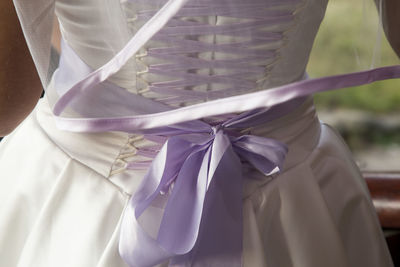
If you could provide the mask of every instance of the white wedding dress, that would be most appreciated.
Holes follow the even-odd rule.
[[[155,144],[138,136],[119,132],[89,133],[74,133],[60,130],[56,127],[50,107],[54,105],[51,89],[57,86],[57,72],[48,86],[46,97],[40,101],[30,116],[11,134],[0,143],[0,267],[117,267],[128,266],[119,256],[118,247],[121,219],[130,197],[136,190],[146,172],[146,168],[129,170],[125,168],[127,161],[138,162],[151,159],[151,148]],[[288,144],[289,150],[282,173],[273,177],[265,177],[252,168],[244,169],[246,178],[243,199],[244,226],[243,235],[243,267],[393,267],[366,185],[345,144],[334,129],[318,120],[311,98],[294,111],[267,124],[253,127],[252,134],[276,139]],[[193,75],[229,75],[237,72],[238,81],[257,81],[253,91],[285,84],[302,79],[315,35],[324,16],[327,0],[263,0],[266,17],[270,10],[280,10],[283,19],[265,21],[261,28],[248,34],[235,33],[230,35],[215,33],[185,39],[218,44],[257,39],[260,34],[265,34],[265,43],[252,43],[266,55],[258,54],[246,68],[230,70],[213,68],[199,72],[188,70]],[[108,0],[56,0],[55,9],[65,41],[85,63],[95,70],[115,55],[144,22],[146,11],[159,8],[165,0],[130,1]],[[161,72],[148,72],[148,65],[166,64],[166,60],[151,54],[161,51],[165,44],[162,40],[153,39],[113,77],[108,80],[129,91],[172,106],[183,106],[233,94],[243,94],[252,90],[248,89],[212,95],[225,87],[219,82],[193,85],[185,88],[198,92],[210,92],[202,97],[183,101],[171,91],[167,93],[148,89],[149,84],[171,82],[172,76]],[[211,25],[229,25],[238,22],[226,16],[204,15],[184,18],[186,22],[199,22]],[[190,58],[213,59],[235,59],[235,49],[231,53],[199,51],[190,54]],[[213,0],[236,15],[247,10],[235,1]],[[253,66],[262,66],[263,71],[246,74]],[[203,0],[192,0],[192,4]]]

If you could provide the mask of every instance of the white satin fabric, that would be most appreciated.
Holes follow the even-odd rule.
[[[135,192],[146,170],[124,170],[125,154],[131,154],[132,143],[136,146],[152,145],[127,134],[114,132],[90,134],[61,131],[56,128],[50,108],[56,98],[42,99],[33,112],[18,129],[0,143],[0,267],[118,267],[126,266],[118,254],[118,245],[120,221],[129,197]],[[244,231],[243,267],[393,267],[365,184],[344,143],[334,130],[317,119],[311,98],[303,106],[284,117],[252,129],[252,134],[274,138],[288,144],[289,150],[283,172],[275,177],[264,177],[253,169],[245,169],[246,182],[243,195]],[[88,65],[95,68],[109,60],[129,39],[133,33],[121,15],[123,11],[119,1],[100,0],[39,0],[15,0],[18,13],[42,79],[47,84],[49,42],[54,9],[60,20],[63,34],[67,42]],[[285,42],[279,45],[279,56],[264,81],[263,88],[292,82],[302,77],[313,41],[326,7],[327,0],[304,0],[296,12],[295,22],[286,33]],[[127,89],[135,80],[135,64],[128,65],[110,80]],[[51,82],[46,95],[56,91]]]
[[[0,195],[1,199],[0,220],[0,266],[37,267],[69,266],[80,267],[115,267],[126,266],[118,255],[118,237],[121,217],[130,195],[135,191],[145,172],[133,170],[111,175],[113,163],[123,151],[128,139],[126,134],[116,133],[77,134],[61,131],[56,128],[47,101],[42,99],[36,109],[20,127],[0,144]],[[311,98],[299,108],[288,115],[272,122],[252,129],[253,134],[275,138],[289,145],[289,153],[282,173],[276,177],[265,177],[250,168],[245,170],[246,183],[243,200],[244,222],[244,234],[243,267],[388,267],[392,265],[381,230],[364,182],[346,147],[334,130],[318,121]]]

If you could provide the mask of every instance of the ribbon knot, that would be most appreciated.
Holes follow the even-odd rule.
[[[131,199],[123,218],[120,241],[120,252],[125,261],[132,266],[152,266],[168,260],[177,265],[190,262],[206,262],[210,264],[217,255],[232,259],[232,267],[239,266],[242,248],[242,162],[247,162],[264,174],[269,175],[280,170],[287,152],[287,146],[280,142],[272,139],[250,135],[240,135],[234,130],[237,123],[232,119],[214,127],[202,121],[196,121],[165,127],[156,131],[153,129],[151,134],[169,136],[162,148],[153,161],[138,190]],[[146,229],[147,223],[139,223],[140,220],[148,221],[152,224],[157,225],[156,229]]]
[[[215,135],[218,133],[216,132],[222,131],[224,130],[224,126],[221,124],[219,124],[211,127],[212,129],[212,134]]]

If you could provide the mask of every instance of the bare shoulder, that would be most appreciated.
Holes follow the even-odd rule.
[[[36,104],[42,91],[42,87],[34,65],[26,44],[12,0],[0,1],[0,96],[0,137],[9,134],[32,110]]]
[[[389,42],[394,50],[400,58],[400,15],[399,17],[400,11],[400,0],[375,0],[378,7],[382,4],[382,17],[384,30]]]

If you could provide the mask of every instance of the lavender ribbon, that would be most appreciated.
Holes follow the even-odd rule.
[[[80,58],[66,56],[75,70],[79,65],[82,77],[77,77],[78,82],[66,88],[53,110],[58,127],[65,130],[83,132],[118,131],[141,133],[148,135],[165,136],[169,137],[164,145],[153,161],[139,189],[131,199],[123,217],[120,240],[120,254],[129,265],[142,267],[151,266],[170,260],[170,265],[181,266],[221,266],[221,262],[226,266],[241,266],[242,238],[242,161],[247,162],[264,174],[269,175],[281,169],[287,150],[285,145],[275,140],[246,134],[242,135],[236,129],[250,127],[267,122],[288,113],[301,104],[305,97],[314,93],[351,86],[359,85],[385,79],[400,77],[400,66],[393,66],[356,73],[303,81],[245,95],[234,96],[173,110],[135,95],[130,95],[114,86],[107,87],[106,79],[115,73],[183,7],[188,0],[168,0],[164,6],[143,26],[118,54],[102,67],[94,71],[79,63]],[[115,106],[108,103],[114,96],[118,105],[126,99],[126,110],[138,115],[117,115],[113,117],[101,116],[95,108],[101,103],[105,103],[102,107],[109,105],[113,111]],[[236,112],[244,113],[217,125],[210,125],[198,119]],[[85,118],[66,118],[60,116],[66,107],[80,107],[79,111],[81,115],[90,114]],[[145,229],[146,223],[158,223],[158,231],[154,236]],[[151,105],[154,113],[140,112],[142,106],[144,110]],[[66,72],[65,81],[71,80],[72,70]],[[82,110],[84,103],[93,103]],[[107,100],[103,102],[100,96]],[[164,208],[160,203],[166,203]],[[63,75],[59,75],[62,81]]]
[[[139,189],[131,199],[123,218],[120,240],[120,254],[130,266],[152,266],[171,259],[170,264],[174,266],[215,266],[223,257],[225,266],[241,267],[242,237],[242,161],[247,162],[265,175],[270,175],[281,170],[287,151],[286,145],[273,139],[238,133],[237,128],[267,121],[275,116],[265,116],[266,110],[258,110],[239,115],[220,124],[212,126],[202,121],[194,121],[152,130],[153,134],[170,136],[153,161]],[[158,198],[168,198],[157,235],[153,237],[142,228],[138,220]],[[278,117],[283,109],[269,110],[269,113]]]
[[[241,266],[242,238],[242,180],[241,161],[246,161],[263,173],[267,175],[281,169],[286,152],[285,145],[271,139],[247,135],[240,135],[234,130],[265,123],[288,113],[301,104],[305,97],[313,93],[371,82],[400,76],[400,66],[393,66],[356,73],[298,82],[268,90],[221,99],[173,110],[150,100],[143,99],[136,95],[128,96],[125,91],[112,84],[93,82],[84,94],[77,91],[69,95],[77,98],[71,104],[82,107],[85,99],[93,100],[103,95],[109,101],[109,95],[119,96],[118,101],[129,99],[126,105],[126,109],[153,108],[158,113],[141,115],[101,118],[62,118],[55,112],[56,123],[60,129],[80,132],[123,131],[170,137],[152,163],[139,190],[130,201],[123,217],[120,240],[120,254],[130,266],[151,266],[169,260],[172,266],[221,266],[221,261],[226,266]],[[153,224],[157,217],[162,217],[157,235],[152,237],[139,222],[142,218],[146,218],[149,212],[157,214],[150,219]],[[235,112],[245,112],[219,125],[210,125],[197,119]],[[154,206],[163,198],[169,197],[163,213],[154,211]],[[98,105],[88,105],[82,114],[92,111]],[[60,98],[60,104],[67,106],[66,98]],[[171,192],[163,196],[159,192]],[[65,57],[78,61],[76,57]],[[75,68],[80,64],[69,64]],[[90,89],[100,94],[95,94]]]

